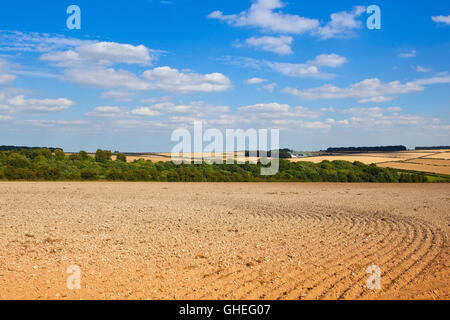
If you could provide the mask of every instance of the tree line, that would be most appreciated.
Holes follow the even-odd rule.
[[[264,176],[260,174],[262,164],[205,164],[185,164],[177,165],[171,162],[154,162],[142,159],[128,162],[125,153],[114,153],[117,158],[113,161],[111,151],[98,149],[93,157],[84,151],[67,155],[60,148],[53,151],[43,148],[41,149],[26,149],[7,151],[0,151],[0,180],[69,181],[92,181],[97,180],[120,181],[159,181],[210,182],[257,182],[262,181],[299,182],[428,182],[426,174],[400,173],[394,169],[377,167],[376,165],[366,165],[360,162],[334,161],[326,161],[316,164],[308,162],[292,162],[280,159],[280,171],[275,176]]]
[[[434,146],[430,147],[417,147],[414,149],[418,151],[421,150],[445,150],[450,149],[450,146]]]
[[[389,152],[406,151],[407,149],[406,147],[402,145],[397,145],[399,146],[387,146],[365,147],[338,147],[340,148],[332,147],[327,149],[326,152],[333,153],[355,153],[376,152]]]

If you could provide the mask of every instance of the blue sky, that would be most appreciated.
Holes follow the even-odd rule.
[[[194,120],[203,120],[205,126],[224,130],[228,128],[278,128],[282,131],[280,145],[298,150],[315,150],[335,146],[351,146],[405,144],[409,147],[421,145],[449,145],[450,126],[450,3],[446,1],[286,1],[282,0],[226,1],[201,0],[67,1],[18,1],[2,3],[0,13],[0,144],[62,147],[66,150],[94,150],[98,147],[124,151],[169,151],[174,143],[169,140],[174,129],[191,126]],[[81,10],[81,30],[69,30],[66,25],[68,5],[77,4]],[[381,30],[369,30],[365,24],[369,16],[365,8],[375,4],[381,8]]]

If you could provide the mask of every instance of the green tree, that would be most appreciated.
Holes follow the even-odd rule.
[[[29,163],[29,160],[24,156],[18,153],[14,152],[12,152],[8,157],[7,164],[13,167],[18,168],[24,168],[28,167]]]
[[[58,161],[63,161],[65,158],[65,153],[60,149],[56,149],[54,152],[55,159]]]
[[[82,151],[79,152],[79,155],[81,159],[81,160],[85,161],[83,160],[88,160],[89,156],[87,152],[82,150]]]
[[[98,177],[98,173],[96,170],[92,169],[85,168],[80,171],[80,177],[84,180],[94,180]]]
[[[99,149],[96,151],[95,158],[96,162],[105,162],[111,160],[112,152],[108,150],[103,150]]]
[[[127,162],[127,158],[125,154],[118,152],[116,155],[116,161]]]
[[[79,153],[73,153],[75,154],[70,154],[69,156],[69,160],[74,161],[78,161],[82,160],[82,158]]]

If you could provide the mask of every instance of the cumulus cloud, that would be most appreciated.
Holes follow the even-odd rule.
[[[284,3],[280,0],[256,0],[248,10],[243,11],[239,14],[224,15],[221,11],[215,11],[206,16],[211,19],[217,19],[231,25],[242,27],[253,27],[260,28],[266,31],[281,33],[289,33],[300,34],[309,31],[318,27],[320,22],[316,19],[311,19],[303,17],[297,15],[287,14],[274,10],[284,8]]]
[[[246,119],[253,119],[257,121],[257,119],[280,119],[287,118],[285,119],[294,118],[316,118],[321,115],[321,111],[314,111],[302,106],[292,107],[287,104],[282,104],[274,102],[275,103],[257,104],[237,108],[237,114],[245,115]]]
[[[88,64],[107,66],[123,63],[128,64],[151,65],[158,57],[157,51],[151,50],[143,45],[133,46],[135,45],[110,42],[96,42],[81,45],[72,50],[45,53],[41,57],[42,60],[55,63],[59,66],[73,67],[74,66],[84,66]]]
[[[392,107],[384,109],[379,107],[375,107],[373,108],[352,108],[341,110],[340,113],[349,115],[348,123],[349,127],[358,128],[363,128],[367,130],[383,130],[387,128],[395,128],[400,126],[404,126],[420,128],[425,128],[440,122],[440,120],[436,118],[419,115],[401,114],[402,109],[399,107]]]
[[[134,74],[125,70],[116,70],[112,68],[102,69],[104,68],[74,68],[65,70],[64,75],[66,80],[85,85],[92,85],[107,88],[126,88],[130,90],[146,90],[151,89],[152,86],[146,81],[138,77]]]
[[[342,56],[332,53],[334,54],[323,54],[318,56],[314,59],[310,60],[305,63],[295,63],[275,62],[244,57],[232,57],[228,56],[221,59],[223,62],[238,66],[256,69],[268,68],[287,76],[294,77],[307,77],[323,79],[330,79],[334,77],[334,74],[322,71],[320,67],[336,68],[347,62],[346,58]]]
[[[274,91],[277,85],[277,83],[272,83],[262,86],[262,90],[263,89],[271,93]]]
[[[433,21],[437,23],[441,23],[446,25],[450,25],[450,15],[445,16],[441,15],[437,16],[433,16],[431,17]]]
[[[375,97],[367,98],[359,100],[358,102],[361,103],[380,103],[387,102],[393,100],[397,98],[397,96],[392,96],[388,97],[384,96],[377,96]]]
[[[155,97],[151,98],[141,99],[141,102],[144,103],[152,103],[163,102],[167,102],[173,99],[172,98],[171,96],[161,96],[159,97]]]
[[[450,76],[448,75],[444,75],[440,76],[436,76],[428,78],[419,79],[413,82],[416,84],[421,86],[439,84],[446,84],[450,83]]]
[[[421,79],[404,83],[398,81],[394,81],[387,83],[383,83],[379,78],[366,79],[360,82],[352,84],[348,88],[343,88],[328,84],[315,88],[300,90],[288,87],[283,90],[285,92],[299,97],[305,99],[334,99],[357,98],[362,99],[361,102],[373,102],[377,100],[381,102],[390,99],[392,100],[395,95],[421,91],[424,90],[424,86],[428,85],[450,83],[450,76],[437,76],[431,78]]]
[[[209,104],[208,105],[201,101],[197,102],[192,102],[188,104],[177,104],[170,102],[159,103],[151,106],[145,107],[138,107],[130,112],[134,115],[149,116],[164,115],[168,115],[180,117],[180,115],[189,117],[193,116],[202,117],[208,117],[214,115],[222,114],[226,114],[230,112],[230,108],[227,106],[220,106]]]
[[[316,57],[314,60],[308,61],[308,64],[317,66],[322,67],[331,67],[333,68],[338,67],[348,62],[347,58],[334,53],[330,54],[322,54]]]
[[[288,36],[272,37],[274,36],[264,36],[262,37],[253,37],[246,39],[245,43],[250,46],[257,48],[264,51],[274,52],[280,55],[288,55],[293,53],[291,46],[293,39],[292,37]]]
[[[122,117],[127,115],[128,113],[125,109],[124,107],[114,106],[99,106],[97,107],[96,107],[91,111],[85,114],[88,116],[97,117],[113,118],[116,117]]]
[[[65,110],[75,104],[74,102],[70,100],[65,98],[51,99],[26,99],[23,95],[19,95],[12,98],[7,101],[7,104],[10,108],[11,112],[24,112],[43,113],[60,112]]]
[[[147,70],[140,76],[126,70],[113,68],[116,64],[137,64],[143,66],[151,65],[158,57],[161,52],[156,50],[152,50],[142,45],[135,46],[128,44],[109,42],[89,42],[65,51],[54,51],[43,54],[40,60],[51,62],[60,67],[66,68],[63,72],[65,80],[85,85],[90,85],[105,88],[121,88],[135,91],[142,90],[154,90],[185,94],[195,92],[218,92],[227,90],[232,87],[231,82],[226,76],[220,73],[199,74],[191,71],[181,71],[165,66]],[[111,98],[117,101],[127,101],[132,94],[122,90],[112,90],[102,94],[102,98]]]
[[[164,66],[145,71],[143,76],[148,82],[149,86],[153,89],[178,93],[207,92],[215,92],[226,91],[232,87],[231,82],[226,76],[220,73],[200,74],[189,72],[185,73],[167,66]]]
[[[251,78],[245,81],[245,84],[258,84],[263,83],[268,81],[265,79],[254,77],[255,78]]]
[[[207,17],[211,19],[217,19],[233,26],[242,27],[250,27],[259,28],[266,32],[281,33],[300,34],[308,32],[323,39],[338,38],[345,38],[353,36],[356,30],[362,28],[362,22],[357,20],[366,9],[362,6],[355,6],[351,12],[344,11],[331,14],[329,22],[323,25],[316,19],[305,18],[298,15],[286,14],[279,11],[286,5],[280,0],[255,0],[249,9],[237,14],[233,14],[227,15],[218,10],[210,13]]]
[[[131,114],[141,116],[156,116],[161,115],[161,112],[160,112],[156,110],[152,110],[151,108],[147,107],[139,107],[131,111]]]
[[[361,6],[355,6],[351,12],[344,11],[336,13],[331,14],[331,19],[325,26],[321,27],[314,31],[314,34],[318,35],[321,39],[340,38],[346,38],[356,35],[354,30],[363,28],[362,22],[357,20],[365,11],[365,7]]]
[[[101,98],[106,99],[112,99],[116,101],[131,101],[131,96],[132,98],[135,94],[135,93],[127,91],[119,90],[111,90],[101,94]]]

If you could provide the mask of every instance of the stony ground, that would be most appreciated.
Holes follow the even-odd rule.
[[[0,299],[374,299],[383,298],[406,299],[450,299],[450,261],[448,236],[450,221],[450,184],[407,185],[391,184],[272,184],[118,183],[0,183]],[[381,290],[368,290],[366,283],[370,275],[365,270],[373,264],[381,269]],[[80,266],[81,286],[79,290],[68,290],[68,266]]]

